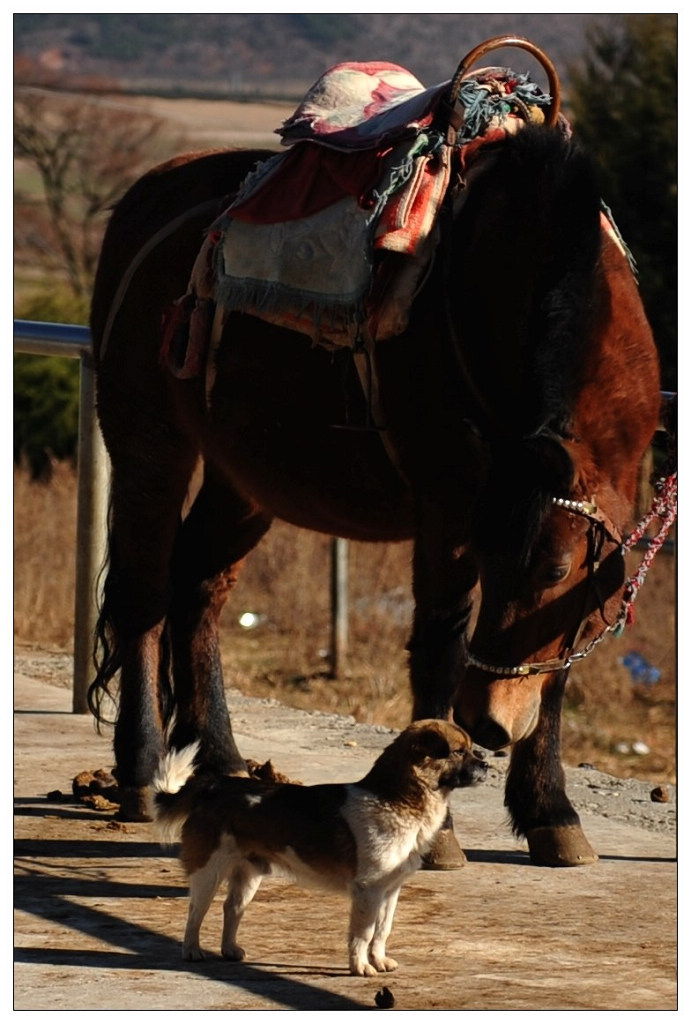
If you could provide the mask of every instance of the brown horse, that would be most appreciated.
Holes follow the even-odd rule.
[[[630,522],[642,458],[657,426],[660,398],[656,350],[625,251],[602,226],[598,186],[589,159],[558,129],[527,127],[502,145],[491,168],[476,180],[460,212],[449,205],[435,258],[402,334],[376,344],[373,356],[381,430],[342,429],[368,423],[372,409],[345,347],[334,352],[312,345],[308,337],[243,313],[229,315],[216,351],[214,386],[207,402],[204,375],[178,380],[159,361],[162,313],[184,292],[205,229],[264,153],[236,151],[189,155],[157,168],[138,181],[113,211],[98,268],[91,321],[98,375],[98,413],[112,465],[109,563],[100,622],[101,658],[90,701],[97,714],[99,695],[120,670],[119,705],[114,744],[124,818],[146,817],[146,790],[167,743],[178,748],[200,738],[204,767],[224,773],[244,772],[245,764],[232,738],[219,657],[218,616],[243,561],[276,518],[330,535],[378,543],[414,538],[413,588],[415,608],[409,645],[414,718],[453,718],[487,749],[512,748],[505,798],[515,832],[526,837],[534,863],[579,865],[595,858],[565,791],[560,755],[560,712],[570,659],[586,651],[619,617],[625,578],[621,539]],[[203,459],[203,483],[187,515],[181,515],[197,460]],[[480,605],[472,638],[468,629],[475,602]]]

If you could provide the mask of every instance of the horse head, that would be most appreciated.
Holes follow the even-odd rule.
[[[470,647],[468,670],[458,697],[456,717],[481,745],[495,750],[528,737],[536,727],[547,689],[554,683],[555,677],[617,623],[626,579],[620,528],[584,488],[575,453],[577,446],[546,432],[513,444],[505,443],[494,459],[477,505],[473,552],[479,571],[482,599]]]
[[[480,576],[481,599],[466,672],[456,700],[456,719],[484,746],[495,749],[524,740],[535,732],[541,715],[549,714],[551,690],[560,702],[568,666],[619,621],[625,577],[622,541],[633,507],[642,457],[655,429],[659,400],[659,381],[654,344],[624,248],[603,223],[597,176],[590,159],[559,133],[527,129],[505,144],[489,169],[473,185],[459,215],[455,238],[457,264],[463,271],[455,300],[464,313],[451,332],[464,372],[484,401],[472,401],[486,450],[484,479],[477,492],[469,546]],[[503,302],[494,293],[486,271],[498,254],[511,262],[510,287]]]

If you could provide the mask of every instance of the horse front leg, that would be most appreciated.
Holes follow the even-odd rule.
[[[428,538],[415,541],[413,589],[415,600],[415,610],[411,637],[408,644],[410,676],[413,700],[413,720],[428,718],[452,720],[457,691],[466,669],[468,636],[473,610],[473,591],[478,578],[475,565],[462,549],[450,542],[438,547],[439,532],[432,543]],[[450,812],[424,862],[426,868],[436,870],[454,870],[463,866],[466,859],[454,831]]]
[[[473,610],[472,601],[467,594],[456,607],[441,609],[425,614],[416,609],[411,637],[408,643],[410,675],[413,699],[412,721],[426,718],[451,720],[457,690],[465,670],[467,659],[467,636]]]
[[[464,601],[455,609],[448,608],[427,617],[416,612],[411,639],[408,644],[410,672],[413,700],[412,721],[431,717],[450,721],[458,684],[464,672],[467,655],[467,634],[472,612],[472,603]],[[430,870],[455,870],[465,865],[466,857],[454,832],[452,816],[450,810],[441,829],[424,859],[424,867]]]
[[[181,530],[175,552],[173,571],[173,594],[169,614],[169,633],[172,647],[176,714],[169,745],[179,749],[196,740],[200,741],[199,764],[206,770],[219,774],[247,774],[246,765],[234,741],[225,694],[219,642],[219,618],[230,591],[235,586],[242,560],[256,545],[269,528],[271,521],[242,499],[207,467],[203,485]]]
[[[510,813],[514,833],[526,837],[532,863],[543,866],[579,866],[595,862],[597,858],[582,829],[579,817],[568,798],[565,789],[565,776],[561,760],[561,711],[568,670],[554,674],[544,685],[537,726],[529,737],[513,745],[505,792],[505,803]]]

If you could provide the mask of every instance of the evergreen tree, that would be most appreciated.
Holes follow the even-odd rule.
[[[26,463],[35,479],[49,479],[52,472],[52,460],[76,459],[79,407],[79,362],[72,359],[19,354],[14,356],[14,434],[13,445],[15,461]]]
[[[593,27],[588,34],[588,49],[581,66],[571,69],[569,94],[571,119],[577,136],[595,156],[601,169],[603,198],[611,208],[617,224],[638,265],[641,292],[662,358],[663,388],[676,390],[677,312],[677,18],[675,14],[627,14],[616,19],[611,28]]]

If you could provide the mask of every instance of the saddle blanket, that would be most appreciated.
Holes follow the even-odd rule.
[[[409,291],[426,265],[438,211],[449,181],[450,163],[442,152],[437,159],[412,154],[407,146],[387,154],[367,153],[369,167],[362,178],[355,175],[324,204],[315,200],[320,191],[316,184],[299,217],[278,220],[248,219],[232,205],[221,224],[222,238],[216,254],[216,301],[228,310],[241,309],[280,323],[288,315],[286,324],[305,331],[318,343],[351,344],[367,314],[366,299],[373,281],[377,251],[405,253],[412,260],[405,286]],[[332,153],[310,146],[300,165],[302,183],[331,181],[327,169],[333,165]],[[379,316],[378,337],[400,333],[401,325],[395,301],[389,300]],[[364,202],[359,185],[372,180],[374,166],[386,200],[378,202],[380,191]],[[403,173],[408,180],[394,193],[390,182]],[[261,203],[261,189],[252,195],[252,203]],[[340,155],[339,167],[352,158]]]
[[[450,82],[426,89],[409,71],[388,62],[350,63],[336,65],[316,81],[294,113],[276,131],[287,151],[267,159],[247,176],[229,209],[212,225],[191,277],[190,292],[229,311],[240,310],[304,333],[326,347],[351,345],[364,335],[372,342],[401,333],[406,327],[413,298],[424,279],[439,238],[438,215],[451,179],[452,157],[472,140],[495,141],[524,124],[526,109],[538,116],[551,99],[524,75],[500,68],[484,68],[465,77],[460,94],[464,116],[454,149],[445,142],[445,124],[435,123]],[[456,170],[466,171],[474,146],[468,146],[468,159],[459,159]],[[517,97],[521,107],[512,106],[512,96]]]

